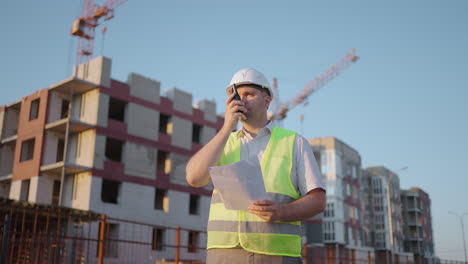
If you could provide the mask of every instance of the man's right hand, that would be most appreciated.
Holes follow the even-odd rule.
[[[235,93],[233,93],[226,99],[226,104],[225,119],[223,127],[224,129],[228,129],[229,132],[235,130],[237,126],[237,121],[238,123],[239,119],[246,120],[245,112],[246,114],[248,110],[245,107],[243,102],[239,100],[233,100]]]
[[[216,166],[231,132],[236,129],[237,123],[239,119],[246,120],[246,115],[244,114],[248,112],[244,102],[237,100],[233,100],[235,94],[231,94],[226,101],[226,107],[225,118],[223,126],[219,132],[205,145],[196,153],[191,158],[187,164],[186,169],[186,177],[187,181],[191,186],[196,187],[204,186],[210,182],[210,176],[208,170],[209,167]]]

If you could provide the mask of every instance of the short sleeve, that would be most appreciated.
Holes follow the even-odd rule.
[[[291,179],[301,197],[306,195],[310,191],[314,189],[319,188],[325,190],[324,180],[320,171],[311,146],[305,138],[298,134],[296,136],[294,148],[294,162],[292,172]]]

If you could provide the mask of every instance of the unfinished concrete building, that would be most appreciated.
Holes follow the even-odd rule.
[[[222,124],[222,118],[216,114],[216,103],[204,99],[194,106],[191,94],[175,88],[161,94],[159,82],[131,72],[126,83],[111,78],[111,59],[100,57],[75,68],[73,76],[0,108],[0,197],[42,204],[56,205],[101,213],[113,217],[172,227],[176,225],[195,230],[205,230],[208,214],[212,186],[192,188],[185,181],[185,165],[189,158],[215,135]],[[194,232],[181,237],[182,243],[204,247],[207,236]],[[188,247],[183,253],[186,259],[204,259],[204,252]],[[159,240],[173,238],[164,238],[164,230],[157,230]],[[117,235],[120,231],[118,226],[112,229]]]

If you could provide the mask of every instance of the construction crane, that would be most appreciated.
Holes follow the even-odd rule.
[[[102,17],[106,21],[112,19],[114,16],[114,10],[119,6],[126,2],[128,0],[107,0],[104,4],[99,5],[94,2],[97,0],[84,0],[84,3],[81,16],[74,21],[72,26],[71,35],[79,37],[76,59],[76,64],[86,63],[92,58],[94,42],[95,30],[99,25],[99,21]],[[105,32],[106,28],[102,31]]]
[[[353,49],[342,58],[335,64],[333,65],[324,72],[311,81],[297,94],[288,101],[284,103],[279,103],[277,107],[274,107],[273,112],[269,114],[270,121],[271,120],[279,121],[287,117],[287,112],[296,106],[307,102],[308,97],[314,92],[318,90],[327,84],[341,73],[346,69],[353,63],[357,61],[360,57],[355,56],[355,50]],[[277,81],[275,78],[273,88],[277,91]]]

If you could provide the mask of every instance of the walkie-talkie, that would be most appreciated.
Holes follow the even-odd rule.
[[[238,93],[237,88],[235,84],[233,84],[233,90],[235,94],[234,98],[233,99],[233,100],[237,100],[240,101],[241,99]]]
[[[233,84],[233,91],[235,94],[233,100],[235,100],[240,101],[241,99],[239,94],[238,93],[237,88],[235,84]],[[239,112],[243,112],[240,110],[236,111]]]

